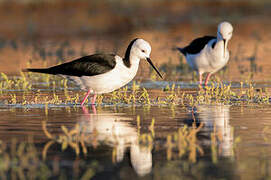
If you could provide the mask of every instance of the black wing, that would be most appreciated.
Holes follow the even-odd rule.
[[[203,36],[205,37],[201,37],[194,40],[187,46],[183,48],[179,48],[177,49],[185,55],[188,54],[196,54],[200,52],[210,40],[216,39],[216,37],[212,36]]]
[[[41,73],[54,74],[58,74],[76,76],[92,76],[100,74],[105,73],[111,70],[115,67],[116,63],[114,54],[95,54],[93,55],[85,56],[70,62],[64,63],[59,65],[44,69],[26,69],[26,71],[37,72]]]

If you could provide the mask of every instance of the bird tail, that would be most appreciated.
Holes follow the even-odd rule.
[[[184,48],[174,47],[171,49],[175,51],[177,50],[179,51],[184,55],[185,55],[185,51]]]
[[[184,48],[177,48],[177,50],[178,50],[184,55],[186,55]]]
[[[29,68],[21,70],[24,72],[32,72],[43,73],[52,74],[52,73],[49,68],[40,69],[36,69]]]

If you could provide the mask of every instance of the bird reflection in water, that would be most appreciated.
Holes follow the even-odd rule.
[[[125,117],[123,113],[119,113],[103,112],[96,113],[95,107],[92,108],[93,113],[89,113],[87,108],[83,105],[82,107],[84,114],[79,120],[80,126],[82,130],[84,127],[84,133],[96,133],[96,141],[105,143],[110,146],[114,148],[114,154],[113,161],[119,162],[123,161],[126,150],[130,150],[130,157],[131,163],[134,169],[139,176],[143,176],[151,172],[152,166],[152,158],[151,149],[147,147],[140,145],[139,140],[139,135],[136,127],[129,123],[133,120],[131,117]]]
[[[204,127],[203,131],[206,130],[208,134],[214,132],[217,134],[219,155],[223,156],[224,157],[228,157],[233,156],[233,131],[231,125],[229,124],[230,114],[230,106],[224,105],[200,105],[195,107],[195,112],[196,121],[201,122],[199,123],[204,123]]]

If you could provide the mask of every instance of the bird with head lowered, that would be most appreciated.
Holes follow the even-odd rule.
[[[204,73],[208,73],[205,82],[205,86],[206,86],[211,75],[224,67],[227,63],[229,59],[229,52],[227,48],[228,42],[232,38],[233,29],[232,25],[228,22],[222,22],[218,25],[217,36],[205,36],[198,38],[194,40],[187,46],[183,48],[177,48],[186,58],[187,62],[191,68],[198,72],[199,78],[200,88],[202,84],[202,76]]]
[[[162,76],[152,62],[150,58],[151,48],[150,44],[146,41],[138,38],[131,41],[126,51],[124,59],[114,54],[95,54],[87,56],[82,57],[73,61],[65,63],[55,66],[49,68],[37,69],[33,69],[31,68],[23,70],[26,71],[51,74],[56,75],[60,75],[68,79],[73,81],[83,90],[87,91],[85,96],[81,103],[82,106],[89,95],[93,95],[92,99],[91,104],[95,104],[97,94],[109,93],[125,85],[131,81],[135,76],[139,67],[139,63],[141,59],[146,59],[162,79]]]

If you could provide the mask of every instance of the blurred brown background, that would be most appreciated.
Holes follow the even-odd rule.
[[[182,47],[198,36],[209,35],[216,35],[218,22],[226,20],[232,23],[234,27],[234,34],[229,44],[231,55],[230,61],[227,67],[217,75],[226,80],[240,80],[249,78],[260,81],[269,81],[271,77],[271,62],[269,58],[271,54],[271,2],[266,0],[190,0],[151,0],[147,1],[141,0],[94,0],[90,1],[84,0],[28,0],[14,1],[2,0],[0,4],[0,72],[11,74],[18,74],[22,68],[29,66],[34,67],[42,67],[56,64],[60,62],[68,61],[81,56],[101,51],[117,53],[122,56],[129,42],[136,37],[142,38],[150,42],[152,46],[152,58],[159,67],[169,76],[178,76],[178,81],[190,73],[188,80],[192,75],[187,69],[185,61],[178,52],[172,51],[172,47],[178,46]],[[138,74],[144,76],[149,69],[143,61],[141,65],[142,69]]]

